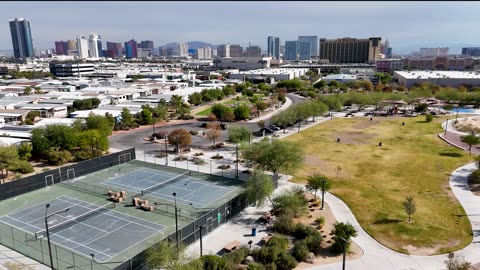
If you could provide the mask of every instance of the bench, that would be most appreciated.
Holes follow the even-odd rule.
[[[236,241],[234,241],[230,243],[224,247],[225,252],[230,253],[230,252],[235,250],[241,246],[240,242]]]
[[[267,243],[268,243],[268,242],[272,237],[272,235],[268,235],[264,237],[261,239],[261,244],[263,245]]]
[[[115,202],[121,202],[125,200],[126,198],[126,191],[116,192],[109,190],[107,193],[107,194],[112,201]]]

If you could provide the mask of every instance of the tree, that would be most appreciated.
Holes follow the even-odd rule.
[[[173,109],[176,116],[177,112],[183,104],[183,98],[181,96],[177,95],[172,95],[170,101],[170,105]]]
[[[242,154],[245,159],[254,163],[259,168],[270,171],[276,174],[280,172],[291,173],[300,167],[304,160],[303,153],[303,149],[295,143],[286,141],[274,140],[276,139],[270,140],[266,139],[252,144],[249,148],[242,150]]]
[[[178,145],[178,149],[176,146],[176,149],[177,153],[180,149],[179,148],[183,148],[191,144],[192,139],[191,136],[187,130],[180,128],[181,129],[176,129],[172,131],[168,134],[168,144],[177,146]]]
[[[28,87],[25,87],[24,91],[24,95],[31,95],[32,93],[32,88],[30,86],[26,86]]]
[[[297,186],[291,188],[284,193],[274,198],[273,201],[275,204],[275,210],[278,215],[285,215],[291,217],[298,217],[304,215],[308,212],[308,202],[303,195],[304,191],[301,187]]]
[[[338,221],[334,223],[334,227],[331,232],[335,235],[331,238],[334,242],[331,247],[332,252],[337,253],[337,254],[343,252],[345,248],[348,251],[351,244],[350,239],[351,237],[355,237],[357,236],[357,232],[351,223],[347,222],[348,223],[338,222]]]
[[[235,117],[235,120],[244,120],[249,118],[250,116],[250,109],[248,106],[244,105],[239,105],[241,106],[236,107],[233,112]]]
[[[325,191],[330,189],[331,187],[331,183],[329,179],[326,176],[318,174],[315,174],[310,176],[307,179],[306,189],[314,192],[314,199],[316,199],[316,195],[317,191],[321,189],[324,184]]]
[[[28,160],[30,159],[32,155],[31,153],[33,149],[31,143],[23,143],[18,146],[17,152],[18,150],[18,155],[21,160]]]
[[[212,106],[211,109],[212,114],[214,114],[218,120],[223,121],[229,120],[233,120],[234,118],[233,110],[229,107],[226,106],[222,104],[216,104]]]
[[[121,123],[125,128],[129,128],[133,127],[133,118],[131,114],[129,109],[126,107],[125,106],[122,110],[121,115],[120,113],[121,119]]]
[[[465,261],[464,257],[460,256],[461,257],[450,257],[448,260],[444,261],[445,265],[448,268],[445,270],[469,270],[471,266],[471,263],[466,261]]]
[[[408,220],[410,223],[411,219],[411,215],[416,212],[416,204],[414,199],[413,196],[407,196],[403,202],[402,201],[402,205],[404,209],[409,218]]]
[[[233,143],[238,143],[250,140],[250,139],[252,136],[252,132],[247,128],[243,126],[234,126],[228,129],[228,140]]]
[[[186,258],[184,245],[179,245],[178,253],[176,246],[174,242],[165,241],[161,241],[146,250],[146,256],[150,269],[155,269],[176,270],[185,269],[184,262]]]
[[[327,86],[327,84],[324,80],[320,80],[320,81],[314,84],[313,87],[317,89],[321,89]]]
[[[374,88],[375,91],[378,92],[383,92],[384,85],[380,82],[376,84]]]
[[[152,111],[153,109],[148,105],[142,105],[142,109],[140,112],[140,123],[144,125],[151,125],[153,122],[153,117]]]
[[[167,120],[168,112],[168,106],[165,100],[163,99],[161,99],[153,113],[154,118],[155,118],[154,122],[162,121]]]
[[[191,94],[188,97],[188,101],[189,103],[194,105],[198,105],[202,103],[202,95],[200,93],[196,92]]]
[[[425,112],[428,108],[428,104],[424,103],[422,103],[414,107],[415,111],[418,113]]]
[[[42,157],[52,150],[52,148],[58,150],[65,150],[69,151],[77,146],[78,137],[77,135],[77,131],[74,129],[65,125],[59,124],[53,124],[42,127],[32,129],[32,136],[31,140],[32,142],[33,154]]]
[[[220,127],[218,124],[214,124],[210,123],[208,124],[207,125],[207,130],[206,135],[208,139],[212,140],[213,146],[215,146],[215,140],[221,137]]]
[[[9,146],[0,146],[0,171],[2,178],[3,182],[8,175],[8,170],[12,168],[18,161],[19,160],[18,155],[18,153],[15,145],[11,145]]]
[[[85,120],[85,128],[88,130],[97,130],[102,134],[106,136],[108,136],[112,134],[113,124],[112,126],[111,120],[110,120],[105,117],[100,115],[96,115],[91,112]]]
[[[362,86],[365,90],[370,91],[373,89],[373,85],[371,81],[367,80],[363,80],[365,81],[362,81]]]
[[[43,94],[43,92],[41,88],[42,87],[37,86],[35,87],[34,88],[35,91],[33,92],[36,94]]]
[[[480,143],[480,138],[475,135],[471,134],[470,135],[462,136],[461,139],[462,142],[468,144],[469,146],[469,150],[471,156],[472,150],[472,146]]]
[[[255,202],[258,208],[264,206],[267,200],[271,202],[272,205],[275,209],[275,205],[271,197],[275,189],[273,181],[271,176],[267,175],[261,170],[254,170],[248,179],[245,184],[245,194],[249,202]]]

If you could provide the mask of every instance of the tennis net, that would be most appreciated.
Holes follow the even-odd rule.
[[[51,226],[49,226],[49,231],[52,232],[52,231],[67,227],[71,225],[73,223],[77,223],[83,220],[85,220],[93,216],[98,214],[103,213],[110,211],[110,209],[114,207],[114,203],[110,202],[106,204],[95,209],[89,211],[73,218]],[[42,235],[46,233],[46,228],[35,233],[35,238],[37,238]]]
[[[191,175],[191,172],[189,171],[186,172],[181,174],[170,179],[155,185],[147,188],[143,190],[141,190],[141,194],[142,196],[152,192],[161,188],[173,184],[171,183],[175,183]]]

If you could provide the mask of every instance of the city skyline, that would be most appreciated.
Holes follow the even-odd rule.
[[[116,2],[113,6],[111,2],[7,2],[10,8],[0,10],[0,16],[4,26],[0,28],[0,49],[13,49],[7,21],[14,18],[26,18],[31,22],[34,47],[43,49],[54,47],[54,41],[73,39],[81,34],[100,33],[103,44],[108,41],[123,43],[129,40],[152,40],[157,47],[172,42],[202,41],[216,45],[227,43],[236,44],[246,47],[248,43],[261,46],[262,50],[267,50],[267,36],[279,36],[283,47],[285,40],[294,40],[303,35],[315,35],[321,38],[338,38],[347,37],[360,38],[379,36],[384,40],[388,38],[395,53],[409,53],[423,47],[450,47],[452,53],[460,53],[461,46],[477,46],[480,42],[480,37],[471,34],[480,24],[475,17],[476,6],[480,8],[480,3],[472,2],[273,2]],[[231,10],[235,10],[235,16],[231,16]]]

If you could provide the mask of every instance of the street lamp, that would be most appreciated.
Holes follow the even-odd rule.
[[[445,131],[444,135],[448,134],[447,133],[448,125],[448,118],[447,118],[445,127]]]
[[[48,218],[55,215],[64,213],[70,210],[69,209],[69,208],[59,211],[49,214],[48,215],[48,210],[50,206],[50,204],[46,204],[45,220],[45,224],[47,239],[48,244],[50,261],[51,265],[51,269],[54,269],[53,264],[53,258],[51,249],[51,245],[49,232],[48,223]]]
[[[175,209],[175,218],[176,234],[176,242],[177,254],[179,251],[179,244],[178,227],[178,220],[177,211],[176,196],[176,192],[173,192],[174,201]]]
[[[342,270],[345,270],[346,258],[346,251],[348,242],[349,241],[342,237],[339,237],[339,239],[341,239],[343,243],[343,259]]]

